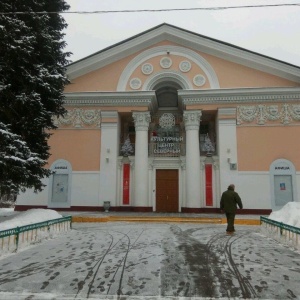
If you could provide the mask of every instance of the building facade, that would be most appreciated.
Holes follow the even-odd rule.
[[[47,166],[55,172],[49,179],[45,179],[46,187],[43,192],[36,194],[29,190],[18,196],[16,210],[22,210],[37,207],[67,210],[102,210],[105,200],[110,202],[111,210],[120,211],[189,212],[213,212],[218,211],[221,193],[233,182],[243,201],[245,213],[268,213],[281,207],[291,201],[299,201],[300,177],[300,113],[300,68],[268,57],[167,24],[163,24],[69,65],[67,73],[71,82],[65,89],[65,106],[68,114],[55,120],[58,128],[50,138],[51,157]]]

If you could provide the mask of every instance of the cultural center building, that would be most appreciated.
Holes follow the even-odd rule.
[[[66,71],[71,83],[65,88],[65,106],[68,114],[55,120],[57,127],[50,139],[51,155],[47,166],[55,173],[49,178],[44,180],[46,186],[43,192],[36,194],[29,190],[18,196],[16,210],[32,208],[49,208],[65,210],[103,210],[104,203],[109,201],[111,210],[118,211],[161,212],[213,212],[218,210],[221,193],[233,182],[242,199],[245,213],[268,213],[281,207],[291,201],[300,201],[300,68],[296,66],[220,41],[167,24],[162,24],[148,30],[69,65]]]

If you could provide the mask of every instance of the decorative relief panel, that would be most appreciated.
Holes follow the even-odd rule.
[[[67,110],[67,112],[64,117],[55,118],[54,120],[54,124],[59,127],[61,125],[72,126],[76,128],[81,128],[85,126],[86,125],[91,126],[100,127],[101,120],[100,115],[100,110],[91,109],[83,110],[85,109],[75,108],[71,110]]]
[[[130,81],[130,85],[131,89],[136,90],[140,88],[142,84],[141,80],[138,78],[132,78]]]
[[[172,64],[172,60],[168,57],[163,57],[162,59],[161,57],[160,63],[161,67],[165,69],[170,68]]]
[[[193,82],[196,86],[200,86],[199,87],[204,85],[206,81],[205,77],[203,75],[199,74],[197,75],[195,75],[193,79]]]
[[[179,67],[180,71],[185,72],[189,72],[191,69],[191,63],[188,61],[182,61],[181,63],[180,61]]]
[[[259,125],[263,125],[270,121],[279,121],[283,124],[288,124],[294,121],[300,121],[300,104],[285,104],[281,105],[265,105],[239,106],[237,110],[237,124],[240,125],[245,122],[249,123],[254,122]]]
[[[169,113],[165,113],[160,117],[159,122],[159,126],[160,124],[161,128],[170,129],[175,126],[175,116],[173,114]]]
[[[148,75],[150,75],[153,71],[153,65],[149,63],[144,63],[146,64],[143,64],[141,69],[143,74]]]

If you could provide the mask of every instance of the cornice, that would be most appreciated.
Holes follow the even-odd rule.
[[[148,91],[144,92],[137,91],[133,92],[87,92],[69,93],[65,93],[64,106],[84,106],[107,107],[107,106],[116,107],[120,106],[122,107],[133,106],[138,107],[143,106],[147,106],[151,111],[155,111],[157,108],[157,101],[155,91]]]
[[[72,64],[67,67],[67,76],[72,79],[105,66],[130,55],[152,46],[154,44],[164,40],[168,40],[181,46],[193,49],[236,63],[284,78],[296,82],[300,82],[300,68],[278,60],[236,46],[191,32],[167,24],[163,24],[115,45],[110,47]]]
[[[287,102],[300,101],[300,88],[244,88],[240,89],[230,89],[208,90],[179,90],[178,94],[184,105],[202,104],[243,103],[252,102],[250,103],[269,102]]]

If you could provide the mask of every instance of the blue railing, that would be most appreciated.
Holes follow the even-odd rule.
[[[73,217],[69,216],[64,217],[47,221],[31,224],[14,228],[0,231],[0,250],[7,248],[8,252],[10,250],[17,251],[20,242],[28,242],[36,241],[38,234],[38,230],[46,231],[49,233],[52,231],[66,231],[72,228],[72,218]],[[22,235],[22,240],[20,241],[20,235]],[[23,233],[27,232],[26,237]],[[31,234],[27,233],[31,232]]]

